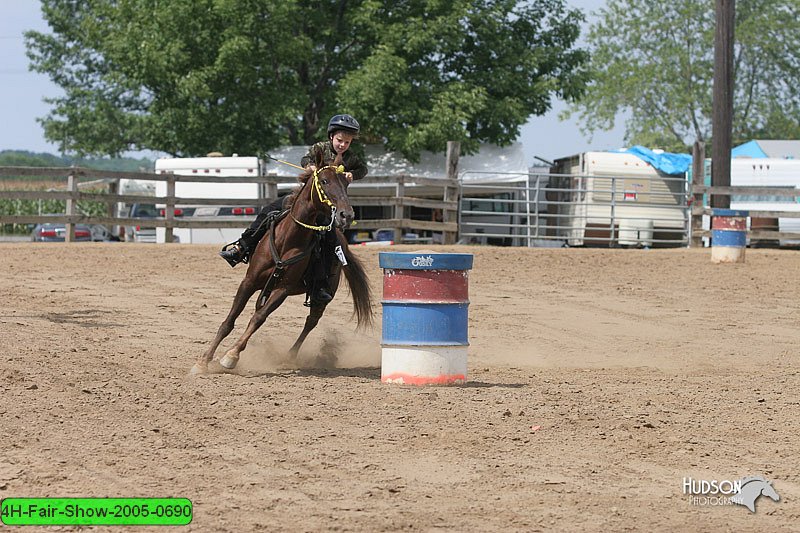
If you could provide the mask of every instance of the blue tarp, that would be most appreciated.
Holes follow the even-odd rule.
[[[767,155],[756,140],[752,140],[748,142],[733,148],[730,155],[734,158],[738,157],[761,158],[766,158]]]
[[[658,153],[642,146],[637,145],[625,150],[619,152],[628,153],[636,156],[652,165],[656,169],[668,175],[681,175],[687,172],[691,165],[692,159],[691,155],[687,154],[682,154],[662,152]]]

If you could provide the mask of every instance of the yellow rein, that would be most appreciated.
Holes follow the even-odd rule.
[[[314,170],[312,187],[310,191],[310,199],[313,203],[313,196],[315,189],[321,202],[327,205],[331,208],[331,222],[325,226],[317,226],[305,224],[297,219],[292,215],[292,219],[301,226],[316,231],[330,231],[333,226],[335,218],[336,208],[327,196],[321,186],[318,176],[321,171],[328,169],[333,169],[338,173],[344,173],[345,169],[342,165],[335,167],[330,165]]]

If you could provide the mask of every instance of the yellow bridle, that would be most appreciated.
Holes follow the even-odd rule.
[[[328,165],[315,170],[313,174],[313,181],[310,190],[310,199],[313,203],[313,196],[316,191],[320,201],[324,204],[328,205],[331,209],[331,222],[325,226],[315,226],[306,224],[300,221],[291,215],[293,220],[302,227],[316,231],[329,231],[332,229],[335,219],[336,207],[327,196],[323,189],[319,179],[319,173],[327,169],[334,169],[338,175],[346,172],[343,165],[336,166]]]

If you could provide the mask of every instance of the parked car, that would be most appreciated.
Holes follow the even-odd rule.
[[[62,223],[43,223],[35,226],[31,234],[31,240],[35,242],[65,242],[66,226]],[[75,241],[92,241],[92,232],[90,226],[83,224],[76,224],[74,229],[75,237]]]
[[[156,243],[156,231],[155,227],[147,227],[140,225],[134,226],[124,226],[124,239],[129,242],[145,242]],[[155,218],[159,216],[155,204],[132,204],[127,215],[131,218]]]
[[[92,241],[115,242],[119,242],[120,240],[118,236],[114,235],[112,231],[111,232],[107,226],[100,224],[93,224],[89,225],[92,235]]]

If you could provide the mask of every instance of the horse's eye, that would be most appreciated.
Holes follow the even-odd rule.
[[[322,179],[321,182],[322,185],[326,185],[330,182],[326,179]]]

